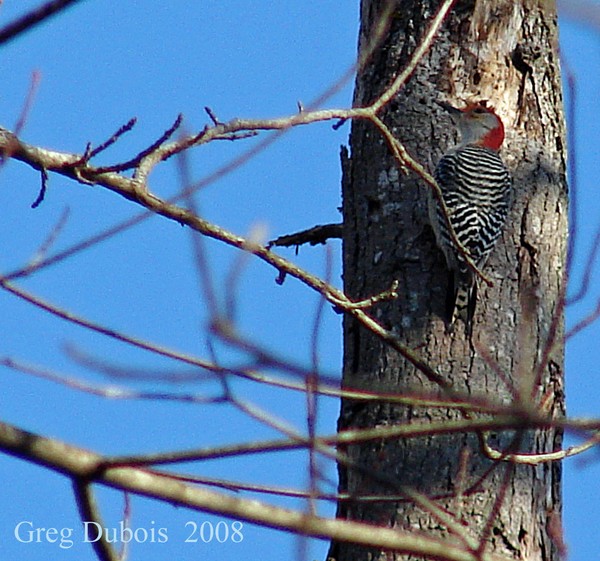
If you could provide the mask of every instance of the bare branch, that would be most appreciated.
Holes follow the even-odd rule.
[[[100,153],[108,148],[113,144],[124,134],[132,130],[138,120],[135,116],[119,128],[111,137],[94,149],[93,150],[89,144],[80,164],[82,164],[88,161]]]
[[[212,371],[221,370],[210,362],[198,359],[155,345],[150,344],[142,340],[129,336],[124,333],[109,328],[85,319],[51,304],[27,292],[0,278],[0,286],[12,294],[49,313],[72,323],[114,339],[141,349],[147,350],[154,353],[202,368]]]
[[[26,276],[37,268],[37,264],[44,260],[44,258],[58,238],[60,234],[66,225],[69,215],[69,209],[67,206],[61,214],[57,222],[48,234],[46,238],[31,259],[25,268],[23,276]]]
[[[89,526],[92,546],[100,561],[122,561],[122,559],[107,540],[103,531],[98,532],[97,527],[105,528],[90,483],[82,479],[75,479],[73,482],[73,487],[77,504],[82,522],[90,522],[95,523]]]
[[[325,244],[328,239],[341,239],[343,234],[343,224],[338,224],[332,224],[318,225],[308,229],[298,232],[281,236],[268,242],[267,247],[269,249],[274,246],[284,247],[295,246],[298,248],[298,246],[308,243],[312,246],[319,244]]]
[[[41,75],[39,71],[34,71],[31,76],[31,80],[29,89],[19,117],[15,126],[15,134],[18,135],[23,131],[25,125],[41,80]]]
[[[51,0],[42,5],[3,27],[0,31],[0,45],[13,39],[22,33],[32,28],[46,19],[64,10],[80,0]]]
[[[559,461],[572,456],[578,455],[596,446],[600,443],[600,431],[580,445],[570,447],[563,450],[539,454],[535,454],[507,453],[499,451],[490,446],[485,438],[483,441],[485,445],[484,448],[486,454],[491,460],[510,462],[518,464],[537,465],[544,463]]]
[[[394,280],[388,289],[382,292],[360,301],[343,304],[346,309],[365,309],[371,307],[377,303],[398,298],[398,294],[397,290],[399,285],[399,280]]]
[[[442,24],[456,0],[445,0],[440,7],[437,13],[431,22],[429,27],[424,37],[418,41],[418,45],[409,62],[403,71],[396,77],[391,85],[371,107],[375,115],[396,95],[406,83],[424,56],[430,48]]]
[[[138,168],[141,162],[150,155],[155,153],[172,136],[181,125],[183,118],[182,114],[179,114],[173,124],[154,142],[148,147],[133,158],[123,163],[110,166],[98,167],[95,173],[117,172],[121,172],[129,169]],[[133,121],[133,118],[128,124]]]
[[[477,556],[462,547],[424,535],[397,529],[379,528],[367,524],[323,518],[217,492],[193,485],[186,485],[169,477],[145,468],[121,467],[105,467],[101,455],[26,431],[5,423],[0,423],[0,449],[13,455],[44,466],[60,473],[98,483],[114,488],[169,502],[170,504],[212,513],[265,526],[293,532],[302,535],[338,540],[450,561],[489,561],[500,558],[486,554]]]
[[[315,443],[320,446],[339,446],[374,441],[394,440],[444,434],[468,433],[477,433],[488,431],[493,431],[557,427],[583,431],[599,431],[600,421],[579,420],[575,419],[565,420],[550,420],[541,416],[521,417],[507,411],[492,418],[483,419],[464,419],[452,421],[424,422],[374,428],[347,430],[333,435],[317,437]],[[297,436],[292,438],[236,444],[225,446],[143,455],[134,455],[106,458],[105,463],[109,466],[125,466],[160,465],[241,456],[251,454],[260,454],[305,449],[311,445],[311,440],[305,437]],[[511,458],[511,453],[506,451],[498,454],[504,454],[507,458]],[[584,451],[582,448],[574,447],[580,453]],[[550,457],[548,461],[562,459]],[[598,441],[597,434],[593,438]]]

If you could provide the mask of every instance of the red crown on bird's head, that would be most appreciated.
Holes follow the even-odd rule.
[[[496,121],[497,126],[491,129],[476,142],[476,144],[495,150],[500,149],[505,137],[505,131],[503,123],[493,107],[489,105],[487,100],[480,100],[480,101],[468,103],[463,109],[460,109],[464,119],[475,121],[479,119],[484,115],[493,115]]]

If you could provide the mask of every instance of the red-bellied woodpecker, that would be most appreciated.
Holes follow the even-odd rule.
[[[458,127],[462,138],[461,143],[443,156],[436,167],[435,177],[440,187],[448,212],[448,217],[458,239],[476,266],[481,270],[502,231],[509,209],[511,190],[511,181],[509,173],[498,153],[504,139],[504,125],[493,110],[482,103],[471,104],[461,110],[444,103],[440,103]],[[468,265],[449,234],[447,222],[441,207],[432,195],[429,206],[430,219],[439,246],[444,254],[450,274],[446,304],[446,320],[450,327],[459,316],[465,321],[467,335],[471,335],[473,318],[477,297],[477,276]]]

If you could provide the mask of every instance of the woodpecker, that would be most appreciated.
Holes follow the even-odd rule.
[[[503,229],[509,209],[512,186],[510,175],[498,152],[504,140],[504,125],[493,109],[481,102],[467,105],[463,110],[444,103],[439,103],[449,114],[461,134],[461,143],[443,156],[436,167],[435,178],[441,190],[448,212],[448,217],[458,239],[478,269],[483,267]],[[446,302],[446,320],[448,328],[452,327],[458,316],[465,322],[467,336],[472,335],[472,322],[477,299],[477,278],[452,240],[444,213],[433,194],[429,203],[429,215],[438,245],[444,254],[449,272],[449,278]]]

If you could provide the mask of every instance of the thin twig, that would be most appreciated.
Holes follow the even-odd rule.
[[[47,186],[49,178],[47,171],[44,167],[40,169],[41,179],[41,184],[39,193],[35,200],[31,205],[31,208],[35,209],[43,202],[47,190]]]
[[[561,54],[561,63],[565,78],[568,94],[567,98],[568,102],[566,107],[568,124],[567,131],[567,137],[569,156],[567,163],[568,167],[569,183],[569,229],[566,270],[569,277],[572,278],[572,269],[576,248],[576,242],[578,234],[578,220],[579,216],[578,207],[577,155],[577,134],[576,109],[577,89],[576,78],[565,56]]]
[[[392,99],[397,95],[400,90],[406,83],[422,59],[431,47],[434,39],[437,35],[441,26],[446,18],[456,0],[445,0],[432,20],[424,36],[418,43],[418,45],[405,68],[394,80],[391,85],[372,106],[374,113],[378,113]]]
[[[565,339],[569,339],[573,337],[578,334],[590,325],[594,323],[600,316],[600,298],[599,298],[596,305],[595,309],[584,318],[578,322],[572,327],[569,329],[565,335]]]
[[[458,545],[423,534],[396,528],[375,527],[371,524],[325,518],[261,503],[257,500],[234,497],[195,485],[186,485],[145,468],[119,467],[105,467],[102,455],[72,446],[60,441],[22,430],[6,423],[0,423],[0,450],[60,473],[67,473],[75,477],[90,478],[101,484],[199,511],[212,513],[242,521],[314,537],[337,540],[425,557],[450,561],[491,561],[492,556],[485,554],[477,556]]]
[[[475,340],[473,340],[472,343],[476,351],[482,358],[489,368],[493,371],[497,378],[503,382],[506,388],[510,393],[512,397],[516,402],[520,401],[518,391],[509,375],[503,370],[497,360],[493,357],[488,348],[485,347]]]
[[[477,550],[478,542],[467,533],[468,529],[461,523],[459,519],[455,517],[449,512],[443,509],[422,493],[413,488],[404,486],[402,488],[405,494],[417,505],[444,526],[455,536],[462,542],[465,547],[472,551]]]
[[[347,309],[364,309],[369,308],[378,303],[384,301],[397,299],[399,295],[397,291],[399,284],[399,280],[393,280],[389,288],[377,294],[365,299],[348,303],[344,303],[344,307]]]
[[[145,350],[192,365],[212,371],[216,371],[221,370],[211,363],[162,347],[158,345],[150,344],[144,341],[107,327],[83,318],[77,315],[53,305],[48,302],[25,291],[8,282],[0,277],[0,287],[17,297],[55,316],[79,326],[101,334],[114,339]]]
[[[551,462],[560,461],[570,457],[578,455],[596,446],[600,443],[600,432],[596,434],[580,445],[570,447],[565,449],[552,452],[542,453],[508,453],[497,450],[490,446],[485,438],[483,441],[485,445],[484,449],[487,456],[492,460],[510,462],[517,464],[536,465]]]
[[[481,558],[484,554],[497,519],[499,516],[507,495],[516,466],[513,463],[504,464],[502,477],[493,503],[487,518],[486,523],[479,536],[479,546],[476,551],[477,558]],[[524,430],[518,430],[507,449],[506,454],[512,453],[512,450],[517,449],[522,441],[524,434]]]
[[[145,149],[130,160],[122,163],[109,166],[103,166],[96,168],[96,173],[121,172],[130,169],[136,168],[144,158],[151,154],[155,153],[174,133],[180,126],[184,117],[180,114],[179,114],[174,122],[158,139]]]
[[[599,226],[594,237],[591,248],[588,254],[580,286],[574,295],[566,297],[565,306],[571,306],[581,301],[588,293],[594,267],[597,263],[598,252],[600,249],[600,226]],[[573,233],[569,234],[569,240],[572,241]],[[575,247],[569,250],[571,252],[575,251]],[[570,270],[568,266],[566,270]]]
[[[122,559],[113,548],[102,529],[106,527],[102,520],[91,486],[90,482],[80,478],[73,479],[73,488],[82,523],[87,523],[91,522],[93,524],[86,524],[87,537],[92,544],[94,550],[100,561],[122,561]]]
[[[123,135],[128,132],[132,130],[135,125],[137,121],[137,117],[132,117],[128,122],[123,125],[108,139],[97,147],[89,151],[86,155],[85,161],[89,160],[108,148],[112,145]]]
[[[33,105],[33,102],[37,93],[41,79],[41,73],[38,71],[32,71],[31,80],[25,101],[22,107],[20,115],[15,125],[15,134],[20,135],[24,128],[27,121],[28,116]]]
[[[308,452],[309,474],[309,490],[310,498],[307,507],[309,512],[314,515],[317,511],[315,501],[319,491],[317,482],[319,477],[318,460],[315,446],[317,434],[319,395],[317,391],[320,381],[319,340],[326,300],[321,296],[318,302],[312,329],[310,346],[311,358],[311,374],[306,379],[306,390],[307,432],[310,443]],[[324,278],[327,283],[331,282],[332,268],[331,250],[326,251],[326,261]]]
[[[446,434],[469,433],[480,433],[484,431],[492,431],[556,427],[573,429],[599,431],[600,421],[576,420],[577,419],[552,421],[539,419],[524,420],[507,414],[485,419],[461,419],[452,421],[422,422],[392,426],[381,426],[373,428],[355,429],[316,438],[316,444],[320,447],[326,446],[330,447],[364,443],[372,441],[376,442]],[[261,454],[305,449],[311,445],[310,439],[297,435],[292,438],[270,440],[250,443],[244,442],[235,445],[141,455],[117,456],[106,459],[106,464],[112,466],[127,465],[131,466],[146,465],[160,465],[241,456],[249,454]]]
[[[133,400],[172,401],[195,404],[215,404],[224,402],[224,398],[220,396],[214,397],[209,397],[192,394],[185,394],[165,392],[151,392],[135,390],[120,386],[112,385],[98,385],[82,381],[74,377],[70,377],[33,365],[8,357],[0,358],[0,365],[35,377],[53,382],[74,390],[108,399]]]
[[[218,304],[215,284],[212,277],[204,240],[201,236],[197,236],[195,232],[190,229],[189,234],[192,250],[192,254],[199,283],[199,292],[208,309],[209,321],[214,317],[219,316],[219,308]],[[179,190],[183,195],[188,207],[194,214],[199,215],[198,207],[194,198],[194,193],[189,190],[189,186],[191,182],[191,176],[188,152],[180,152],[177,156],[176,160],[180,186]]]
[[[32,257],[24,269],[24,272],[23,276],[26,276],[32,271],[36,269],[36,265],[45,258],[46,255],[54,244],[66,225],[69,215],[69,208],[65,207],[54,227],[52,228],[44,241]]]
[[[52,0],[36,8],[0,29],[0,45],[5,43],[13,39],[22,33],[32,28],[46,19],[56,14],[79,1],[80,0]]]

